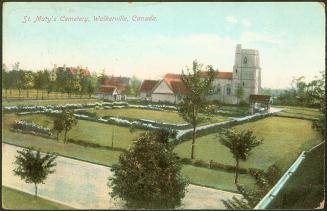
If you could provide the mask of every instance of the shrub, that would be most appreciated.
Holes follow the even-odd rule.
[[[11,129],[15,131],[18,131],[29,132],[36,135],[51,136],[52,134],[50,129],[49,128],[38,125],[32,122],[33,123],[26,122],[21,120],[17,120],[11,125]]]
[[[97,117],[97,114],[95,112],[91,112],[84,110],[79,110],[74,112],[77,114],[86,115],[86,116],[93,117]]]

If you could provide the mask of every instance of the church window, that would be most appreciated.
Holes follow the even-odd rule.
[[[245,84],[243,81],[243,84],[242,82],[244,88]]]
[[[216,89],[216,93],[219,94],[220,94],[221,90],[221,88],[219,84]]]
[[[244,57],[243,63],[246,64],[247,64],[247,57]]]
[[[229,87],[227,87],[226,92],[227,90],[227,95],[230,96],[231,92],[231,88]]]
[[[236,68],[236,74],[238,70]]]

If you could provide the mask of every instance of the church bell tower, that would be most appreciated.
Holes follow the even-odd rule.
[[[237,100],[240,102],[244,101],[248,102],[250,94],[258,94],[261,87],[261,72],[259,56],[259,51],[255,49],[242,49],[242,44],[237,44],[236,49],[235,56],[235,60],[233,68],[233,92],[234,96],[238,96],[236,95],[238,89],[243,89],[243,97]]]

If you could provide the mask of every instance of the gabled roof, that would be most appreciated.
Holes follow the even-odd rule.
[[[140,91],[143,92],[149,92],[153,90],[153,88],[160,82],[157,80],[144,80],[142,83],[141,88],[140,86]]]
[[[233,72],[229,72],[215,71],[214,73],[214,77],[220,79],[232,79],[233,76]],[[204,72],[200,72],[200,76],[203,77],[208,77],[208,71],[202,71]]]
[[[99,92],[104,93],[111,94],[115,93],[114,92],[117,88],[114,86],[106,85],[104,85],[100,87]]]
[[[169,73],[165,75],[164,81],[168,86],[175,94],[179,94],[184,95],[186,94],[187,90],[182,79],[181,75],[179,74],[177,74]]]

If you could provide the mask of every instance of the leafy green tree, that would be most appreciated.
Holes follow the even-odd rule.
[[[90,99],[93,93],[94,94],[96,90],[98,85],[97,84],[97,76],[95,72],[94,75],[93,73],[87,82],[86,91],[86,92],[89,96]]]
[[[37,96],[36,96],[38,100],[39,90],[42,89],[44,86],[44,82],[45,84],[43,73],[42,71],[38,71],[35,75],[34,73],[34,88],[35,88],[37,92]]]
[[[5,90],[5,98],[8,99],[8,89],[9,89],[11,84],[10,77],[10,73],[6,71],[3,68],[2,70],[2,85]]]
[[[24,149],[21,151],[17,151],[18,155],[16,157],[16,162],[15,160],[16,167],[14,170],[14,174],[18,176],[27,183],[33,183],[35,188],[35,200],[37,197],[37,185],[44,182],[48,175],[53,173],[56,171],[53,169],[56,165],[55,160],[57,156],[56,156],[52,154],[48,153],[42,157],[40,151],[33,152],[33,150],[31,149]]]
[[[131,79],[131,85],[129,87],[127,94],[133,96],[138,96],[140,93],[141,80],[140,80],[135,76],[134,75]]]
[[[77,124],[77,120],[72,110],[64,109],[63,110],[60,118],[62,121],[63,126],[64,130],[64,143],[67,143],[67,133]]]
[[[236,162],[235,179],[235,184],[237,184],[239,167],[239,161],[241,160],[245,161],[248,157],[250,155],[250,151],[255,147],[261,144],[263,142],[262,138],[261,140],[257,139],[255,135],[253,135],[253,132],[249,130],[244,130],[239,132],[232,129],[228,129],[230,130],[225,130],[219,140],[223,145],[230,149],[230,150],[234,157]]]
[[[185,195],[186,190],[185,189],[188,184],[187,180],[181,176],[181,164],[173,150],[173,145],[168,142],[169,137],[169,133],[165,131],[158,131],[154,132],[146,132],[136,139],[134,146],[124,153],[119,156],[119,163],[113,166],[114,178],[110,178],[108,185],[112,188],[111,197],[123,199],[125,202],[125,206],[130,209],[172,209],[180,205],[182,199]]]
[[[57,141],[59,141],[59,135],[63,132],[65,128],[64,129],[64,124],[63,115],[58,115],[54,120],[53,124],[53,128],[52,130],[56,132],[57,136],[56,137]]]
[[[26,89],[27,98],[29,98],[29,88],[30,90],[33,86],[33,72],[31,71],[23,71],[22,76],[22,85],[23,89]]]
[[[321,71],[321,77],[316,79],[312,81],[308,84],[308,95],[312,104],[318,104],[320,109],[321,115],[318,120],[313,121],[313,123],[312,127],[318,131],[322,136],[324,138],[326,134],[326,105],[325,84],[325,73]]]
[[[202,69],[202,65],[195,60],[193,63],[192,71],[187,67],[187,74],[184,74],[184,70],[182,73],[182,80],[186,88],[187,92],[182,101],[178,104],[179,112],[185,121],[191,124],[193,128],[192,138],[191,153],[191,159],[194,159],[195,144],[196,138],[196,129],[197,125],[205,120],[205,116],[200,116],[199,113],[209,113],[211,108],[208,101],[206,97],[212,89],[212,85],[214,78],[214,71],[211,66],[207,66],[207,77],[202,77],[203,72]]]

